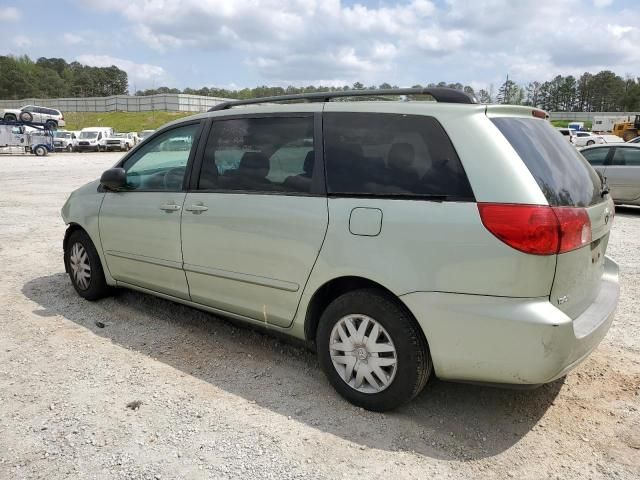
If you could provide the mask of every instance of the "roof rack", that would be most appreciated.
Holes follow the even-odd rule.
[[[408,95],[429,95],[434,98],[437,102],[444,103],[477,104],[478,102],[474,96],[457,89],[442,87],[434,87],[430,88],[377,89],[365,90],[354,90],[310,93],[265,97],[242,100],[238,100],[219,103],[208,110],[210,112],[228,109],[236,106],[254,104],[292,101],[297,100],[302,100],[312,102],[327,102],[334,98],[347,97],[358,97],[362,96],[373,97]]]

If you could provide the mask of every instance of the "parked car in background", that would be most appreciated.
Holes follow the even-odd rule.
[[[609,187],[611,195],[616,203],[623,204],[640,205],[640,144],[623,143],[616,145],[600,145],[584,148],[580,151],[590,164],[604,176]]]
[[[141,141],[139,136],[137,132],[129,132],[128,135],[130,135],[134,142],[133,144],[134,146],[138,144]]]
[[[142,141],[155,132],[155,130],[141,130],[139,134],[140,141]]]
[[[54,132],[54,149],[57,151],[65,151],[70,152],[74,151],[77,146],[77,137],[75,132],[64,131],[62,130],[58,130]]]
[[[640,143],[640,136],[639,136],[637,137],[636,137],[628,141],[627,143],[632,143],[637,144],[635,143]]]
[[[59,127],[64,127],[65,125],[64,117],[61,111],[51,108],[31,105],[27,105],[18,109],[4,109],[2,113],[2,118],[6,121],[18,121],[41,123],[45,124],[50,129],[56,129]]]
[[[603,139],[605,143],[610,144],[625,143],[623,139],[620,137],[616,135],[610,134],[604,134],[600,135]]]
[[[575,146],[580,147],[588,146],[596,144],[600,144],[605,143],[604,138],[600,135],[593,134],[592,132],[577,131],[575,134],[574,142],[573,142]]]
[[[213,112],[185,118],[166,125],[93,182],[73,192],[61,211],[68,228],[64,240],[64,266],[78,295],[92,301],[109,294],[113,286],[136,289],[302,339],[315,346],[321,367],[336,390],[357,406],[379,411],[393,408],[417,396],[433,372],[444,380],[534,385],[554,381],[585,359],[607,333],[619,298],[618,267],[606,254],[614,205],[595,170],[551,126],[544,111],[523,106],[481,105],[460,90],[431,88],[389,91],[393,94],[430,95],[443,102],[395,101],[327,101],[334,97],[372,95],[367,91],[307,94],[308,103],[277,105],[272,97],[216,105]]]
[[[130,133],[114,133],[106,138],[106,145],[105,147],[107,151],[114,150],[123,151],[127,151],[134,147],[136,143],[134,136]]]
[[[76,151],[82,152],[83,151],[106,151],[107,148],[106,143],[106,139],[113,134],[113,129],[109,127],[88,127],[81,130],[78,140]]]
[[[575,144],[576,135],[576,131],[574,129],[558,127],[557,129],[562,135],[566,137],[570,144]]]

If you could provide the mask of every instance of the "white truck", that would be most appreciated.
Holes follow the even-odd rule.
[[[76,147],[76,151],[80,152],[87,151],[107,151],[107,144],[106,142],[107,138],[113,135],[113,129],[110,127],[88,127],[81,130]]]
[[[136,137],[131,133],[115,133],[106,138],[106,150],[109,151],[113,150],[124,151],[128,151],[136,145]]]
[[[18,148],[21,152],[28,153],[33,153],[37,156],[45,156],[54,150],[53,137],[51,130],[34,128],[17,122],[6,123],[0,120],[0,148]]]
[[[58,130],[54,132],[54,149],[57,151],[62,151],[71,152],[75,150],[77,146],[78,141],[76,132],[67,131],[63,130]]]

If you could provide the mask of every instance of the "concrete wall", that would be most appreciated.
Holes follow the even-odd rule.
[[[640,114],[640,112],[550,112],[550,120],[560,120],[583,121],[593,121],[593,116],[629,117],[628,120],[633,120],[636,114]]]
[[[148,96],[135,96],[121,95],[105,97],[71,98],[46,99],[30,98],[15,100],[0,100],[0,109],[7,108],[16,108],[26,105],[37,105],[59,109],[63,112],[100,112],[123,111],[131,112],[150,111],[173,111],[204,112],[216,104],[230,100],[224,98],[179,94],[160,94]]]

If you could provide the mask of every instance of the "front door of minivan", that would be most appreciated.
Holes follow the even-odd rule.
[[[182,257],[180,239],[180,218],[185,195],[183,182],[189,158],[195,150],[201,124],[197,122],[176,127],[162,133],[124,159],[121,165],[127,172],[128,191],[107,192],[102,203],[99,219],[100,235],[108,269],[111,274],[118,282],[145,288],[189,300],[187,281],[182,267]]]
[[[182,222],[182,241],[184,264],[192,300],[217,309],[279,326],[288,326],[294,317],[304,287],[322,245],[328,222],[327,200],[323,192],[322,162],[315,160],[320,153],[314,140],[314,110],[320,111],[321,106],[310,105],[302,108],[309,112],[282,116],[244,117],[214,121],[202,157],[199,177],[194,179],[185,201]]]

